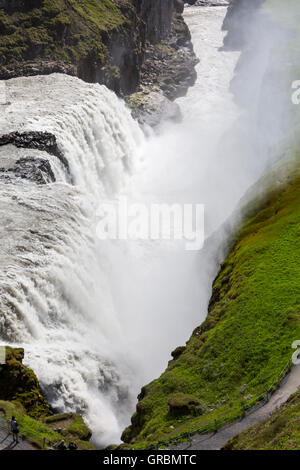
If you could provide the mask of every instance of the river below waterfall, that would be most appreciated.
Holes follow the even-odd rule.
[[[18,78],[7,82],[7,103],[0,105],[3,109],[0,121],[2,134],[15,131],[46,131],[54,133],[68,161],[74,184],[70,184],[64,169],[55,158],[41,151],[2,147],[0,152],[1,168],[15,158],[33,156],[50,160],[56,179],[55,183],[40,185],[19,180],[9,182],[0,180],[1,246],[0,329],[2,344],[20,345],[26,349],[25,362],[35,370],[51,404],[59,410],[82,412],[93,431],[93,439],[99,446],[119,441],[121,432],[129,422],[141,386],[158,376],[166,366],[172,350],[187,340],[193,330],[205,317],[213,279],[218,269],[217,246],[213,245],[208,251],[188,252],[173,243],[148,241],[115,242],[98,240],[96,235],[97,209],[101,201],[114,199],[121,195],[143,203],[205,203],[205,234],[208,238],[230,215],[249,185],[255,181],[264,166],[249,156],[239,131],[241,113],[228,90],[239,53],[219,51],[225,34],[221,29],[226,11],[225,7],[189,7],[184,16],[191,30],[195,51],[200,60],[197,81],[185,97],[178,100],[183,113],[183,121],[179,124],[163,123],[158,134],[146,138],[122,102],[103,86],[86,84],[75,78],[56,74],[46,77]]]

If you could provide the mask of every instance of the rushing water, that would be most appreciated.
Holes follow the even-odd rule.
[[[83,412],[94,433],[95,442],[102,445],[117,441],[134,408],[136,394],[145,382],[158,376],[166,365],[172,349],[187,340],[193,328],[204,319],[212,281],[217,269],[216,245],[202,253],[187,252],[173,244],[154,242],[101,242],[96,236],[97,207],[101,201],[114,198],[121,194],[148,204],[154,202],[204,203],[206,207],[206,237],[215,231],[230,214],[245,190],[257,176],[257,165],[230,132],[240,114],[228,90],[239,53],[219,51],[224,35],[221,29],[226,8],[188,8],[185,17],[191,29],[195,50],[200,59],[197,84],[179,102],[183,111],[183,122],[179,125],[167,123],[161,127],[160,134],[146,140],[123,103],[104,87],[84,83],[75,78],[60,75],[14,79],[7,82],[7,102],[0,117],[1,133],[31,130],[43,130],[54,133],[69,163],[74,185],[69,184],[64,170],[56,158],[39,151],[3,147],[0,153],[1,167],[20,156],[37,156],[50,159],[57,183],[41,185],[16,180],[13,184],[0,182],[1,244],[0,331],[3,344],[11,343],[25,346],[27,362],[36,372],[52,405],[61,410],[73,410]]]
[[[128,415],[128,402],[131,396],[135,358],[131,358],[123,332],[122,323],[127,321],[115,309],[108,277],[110,262],[107,245],[102,247],[95,236],[94,213],[100,200],[112,196],[125,185],[134,167],[143,139],[142,133],[123,103],[103,86],[86,84],[77,79],[61,75],[47,77],[21,78],[7,82],[7,102],[1,120],[1,132],[36,130],[46,130],[54,133],[69,162],[75,185],[67,185],[67,176],[57,159],[37,150],[16,149],[12,146],[0,148],[1,168],[11,160],[28,156],[50,158],[57,182],[53,184],[37,185],[22,180],[0,184],[1,240],[1,291],[0,300],[1,316],[0,329],[3,342],[24,345],[26,352],[26,360],[35,370],[53,406],[62,409],[84,412],[97,437],[106,432],[106,439],[115,438]]]

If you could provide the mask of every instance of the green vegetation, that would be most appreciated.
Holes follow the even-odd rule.
[[[235,239],[231,251],[222,265],[214,284],[208,317],[202,325],[194,331],[185,348],[175,354],[167,369],[159,378],[142,389],[136,413],[132,416],[132,426],[124,430],[123,439],[135,448],[143,448],[176,438],[186,438],[189,433],[212,430],[242,415],[245,409],[250,407],[280,380],[280,373],[287,365],[292,354],[291,343],[300,337],[300,208],[299,202],[300,184],[300,154],[295,158],[286,162],[287,171],[285,175],[281,164],[276,170],[281,177],[274,179],[274,172],[271,181],[281,181],[245,208],[245,215],[247,219]],[[170,412],[168,401],[175,393],[192,394],[209,411],[199,416],[189,415],[176,417]],[[260,194],[260,188],[257,184],[256,191]],[[291,173],[291,162],[295,165]]]
[[[37,417],[46,416],[53,413],[52,412],[40,388],[38,380],[33,371],[22,364],[24,356],[24,350],[20,348],[16,349],[8,347],[6,349],[6,363],[0,366],[0,399],[5,400],[10,400],[22,404],[28,414],[33,417]]]
[[[132,3],[128,0],[37,0],[32,2],[23,2],[23,6],[15,10],[5,9],[0,9],[0,65],[5,67],[19,62],[31,60],[35,58],[57,60],[76,65],[85,60],[89,59],[103,65],[107,57],[108,51],[106,47],[109,35],[114,31],[122,31],[129,26],[128,20],[122,12],[125,7],[131,12]]]
[[[11,416],[15,416],[19,424],[20,434],[24,436],[28,440],[39,448],[43,448],[43,438],[47,439],[48,443],[50,441],[58,442],[62,437],[57,433],[39,421],[27,415],[25,410],[21,403],[4,401],[0,400],[0,416],[4,417],[8,425]]]
[[[93,445],[87,441],[92,437],[90,431],[84,423],[82,418],[78,415],[74,414],[56,415],[42,421],[33,418],[28,415],[21,403],[4,401],[0,400],[0,415],[8,422],[13,414],[19,423],[20,433],[24,437],[39,448],[43,448],[45,441],[45,450],[54,446],[63,439],[67,441],[73,441],[77,443],[79,449],[94,449]]]
[[[78,439],[85,441],[91,439],[91,432],[84,422],[81,416],[77,414],[71,413],[64,413],[62,414],[57,414],[46,418],[44,421],[47,425],[53,426],[61,429],[62,434],[70,439],[72,438],[72,436]]]
[[[267,420],[252,427],[230,440],[224,447],[225,450],[298,450],[300,447],[300,432],[299,427],[300,405],[300,391],[291,396],[286,404],[277,411]]]
[[[20,348],[16,349],[6,347],[6,363],[0,366],[0,415],[8,422],[12,415],[16,417],[19,423],[21,435],[38,447],[42,448],[45,441],[45,448],[49,448],[56,444],[62,439],[69,441],[75,441],[80,449],[93,449],[94,447],[89,441],[91,437],[91,432],[80,415],[71,413],[59,414],[54,414],[47,402],[40,388],[38,380],[34,372],[22,364],[24,356],[24,350]]]
[[[168,399],[169,411],[171,415],[175,416],[179,416],[191,414],[199,415],[203,413],[203,411],[199,401],[196,397],[179,392],[173,395]]]

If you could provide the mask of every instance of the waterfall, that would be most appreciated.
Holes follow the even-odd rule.
[[[228,88],[240,53],[219,51],[225,35],[221,28],[226,11],[224,7],[190,7],[186,13],[196,52],[200,59],[197,84],[179,102],[183,112],[183,122],[179,124],[164,123],[157,134],[146,139],[123,102],[103,86],[84,83],[79,79],[57,74],[42,77],[20,78],[7,81],[0,120],[1,134],[45,131],[54,135],[61,153],[68,161],[68,169],[58,157],[40,149],[17,148],[11,144],[0,148],[0,168],[7,168],[19,159],[31,157],[49,160],[56,182],[41,185],[25,179],[0,179],[0,264],[0,336],[2,344],[20,345],[25,348],[25,362],[34,369],[52,406],[61,411],[76,411],[82,413],[93,431],[93,438],[98,446],[119,441],[122,429],[129,423],[140,387],[160,374],[167,364],[172,349],[186,341],[192,330],[205,318],[213,280],[218,268],[216,239],[204,252],[185,252],[172,244],[147,241],[127,242],[100,241],[96,236],[97,208],[103,200],[116,200],[122,194],[146,204],[153,202],[174,203],[204,203],[206,208],[206,238],[218,229],[234,209],[247,188],[259,177],[264,168],[265,160],[255,153],[242,124],[242,112],[234,103]]]
[[[57,409],[82,412],[101,443],[107,443],[119,437],[121,428],[128,422],[128,402],[133,406],[132,387],[136,373],[135,358],[131,356],[123,333],[121,312],[116,312],[108,277],[110,266],[109,247],[100,245],[95,235],[95,212],[102,199],[116,195],[126,183],[137,164],[143,141],[142,132],[123,102],[103,86],[87,84],[76,78],[56,74],[47,77],[17,78],[6,82],[6,100],[1,118],[1,134],[15,132],[46,131],[56,135],[58,145],[67,160],[74,184],[69,184],[66,170],[57,158],[43,151],[21,148],[10,145],[0,148],[1,167],[8,166],[19,158],[38,157],[49,160],[56,179],[55,183],[40,185],[24,180],[0,181],[1,245],[0,331],[3,344],[17,344],[25,347],[27,363],[35,370],[51,404]]]
[[[56,182],[40,185],[24,180],[0,181],[1,249],[0,333],[3,344],[15,344],[25,347],[25,362],[34,369],[52,406],[61,411],[76,411],[82,413],[93,431],[94,442],[99,446],[117,442],[133,411],[140,387],[158,375],[166,366],[171,350],[185,341],[205,316],[211,285],[217,266],[213,250],[189,253],[172,244],[147,241],[127,242],[99,241],[96,235],[97,209],[102,200],[113,200],[122,194],[146,204],[153,202],[206,203],[211,227],[207,234],[221,223],[220,210],[225,218],[237,197],[228,196],[227,214],[218,208],[219,193],[212,188],[212,177],[218,177],[211,140],[214,144],[224,130],[224,115],[227,128],[237,115],[228,87],[238,55],[217,52],[223,41],[222,23],[226,8],[189,9],[187,15],[200,59],[198,81],[186,98],[180,100],[185,120],[179,125],[164,124],[158,135],[145,139],[139,127],[124,104],[111,92],[102,86],[85,83],[78,79],[58,74],[6,81],[6,98],[0,120],[1,134],[45,131],[56,136],[58,147],[67,160],[70,174],[58,158],[43,151],[7,146],[0,148],[0,158],[7,163],[21,157],[45,158],[50,161]]]
[[[75,78],[58,74],[53,75],[14,79],[6,82],[6,97],[8,104],[1,105],[5,108],[0,120],[1,133],[36,131],[44,131],[53,133],[56,137],[63,153],[67,158],[76,185],[95,195],[111,194],[119,190],[127,175],[133,169],[137,146],[142,143],[142,133],[131,117],[129,111],[112,92],[103,86],[87,84]]]

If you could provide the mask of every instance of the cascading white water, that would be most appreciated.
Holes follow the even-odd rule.
[[[67,183],[63,168],[58,159],[38,150],[18,149],[12,146],[1,147],[1,166],[23,156],[45,157],[51,160],[57,183],[42,186],[22,181],[0,184],[0,207],[2,222],[0,230],[1,246],[1,296],[1,341],[23,345],[26,350],[26,360],[35,370],[53,406],[63,409],[83,412],[97,436],[105,433],[104,443],[114,439],[125,422],[123,417],[130,401],[136,359],[130,356],[122,329],[123,320],[115,309],[106,273],[111,265],[106,246],[100,246],[95,235],[95,212],[101,199],[115,194],[131,175],[143,140],[142,133],[123,103],[110,91],[98,85],[88,85],[77,79],[61,75],[54,75],[47,77],[19,78],[6,83],[7,104],[1,117],[1,132],[49,131],[54,134],[69,163],[74,182],[73,186]]]
[[[50,160],[56,176],[57,183],[40,186],[28,182],[0,183],[1,243],[0,329],[2,342],[23,345],[26,352],[26,361],[36,372],[52,405],[60,409],[83,412],[94,433],[94,441],[102,445],[118,441],[122,429],[128,424],[139,388],[160,373],[166,365],[172,349],[186,340],[194,327],[204,319],[212,281],[217,269],[215,244],[203,253],[188,253],[173,244],[148,242],[100,242],[95,234],[97,205],[104,199],[114,198],[121,194],[148,204],[152,202],[204,203],[206,207],[206,236],[210,235],[227,218],[246,189],[257,177],[264,163],[251,159],[242,144],[228,132],[240,113],[228,91],[238,53],[218,51],[224,38],[221,28],[226,8],[188,8],[186,14],[199,60],[197,84],[179,101],[185,117],[180,125],[167,123],[161,127],[160,134],[145,141],[141,131],[122,102],[104,87],[84,83],[78,79],[60,75],[15,79],[7,82],[7,101],[0,119],[1,134],[16,131],[42,130],[54,133],[69,163],[75,185],[66,183],[64,170],[56,158],[39,151],[2,147],[0,154],[1,165],[17,156],[36,155]]]

